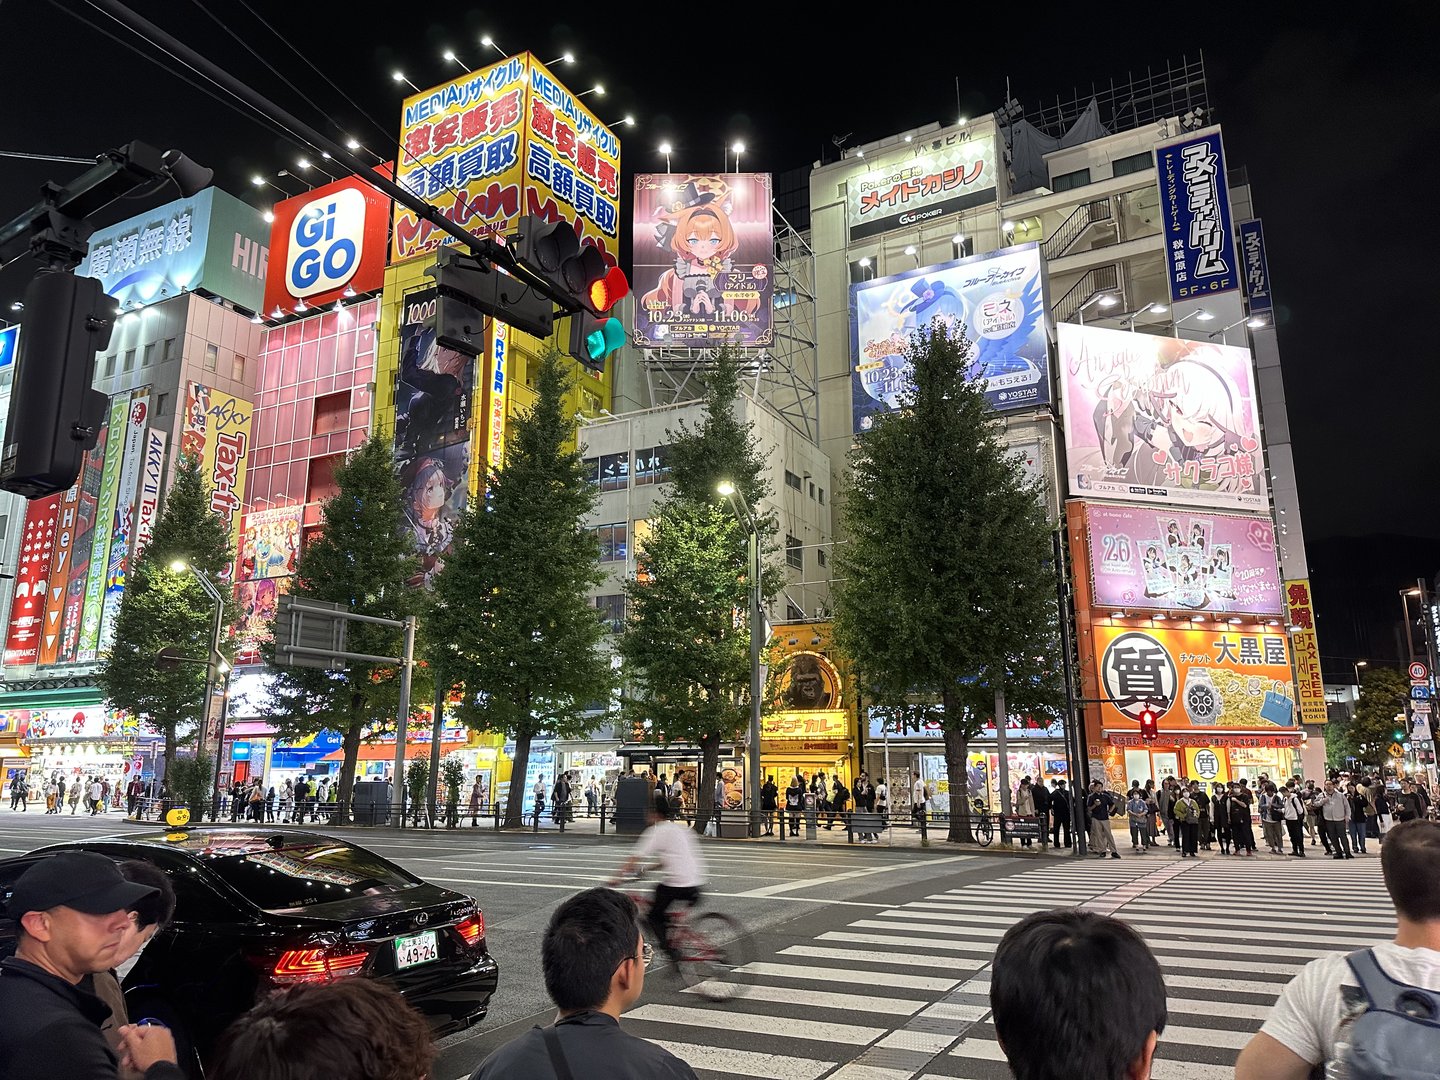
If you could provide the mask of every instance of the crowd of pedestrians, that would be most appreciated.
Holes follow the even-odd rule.
[[[10,811],[28,812],[30,800],[44,801],[46,816],[63,814],[67,805],[72,816],[83,806],[87,814],[93,816],[106,813],[112,808],[117,808],[121,789],[106,776],[76,776],[68,781],[62,773],[55,772],[45,779],[35,779],[22,772],[16,772],[9,782]]]

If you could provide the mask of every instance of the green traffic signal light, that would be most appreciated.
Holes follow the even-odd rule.
[[[1402,743],[1405,739],[1405,733],[1402,729],[1397,729],[1392,732],[1393,740],[1397,743]]]
[[[585,339],[586,354],[592,362],[603,364],[605,358],[624,344],[625,334],[621,320],[612,317],[605,320],[590,332]]]

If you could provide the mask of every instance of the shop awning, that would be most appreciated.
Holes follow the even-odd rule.
[[[98,687],[93,684],[86,686],[61,687],[14,691],[0,689],[0,710],[37,710],[94,707],[102,703],[102,694]]]
[[[678,759],[699,757],[701,753],[700,746],[691,744],[652,744],[623,743],[612,752],[622,757],[641,757],[653,759]],[[721,744],[718,756],[723,759],[736,757],[737,749],[733,744]]]
[[[1297,731],[1271,732],[1239,731],[1216,729],[1208,731],[1167,731],[1162,729],[1157,740],[1158,745],[1165,746],[1199,748],[1218,747],[1289,747],[1301,745],[1303,734]],[[1138,732],[1107,729],[1102,732],[1112,745],[1126,747],[1139,747],[1145,745]]]
[[[394,761],[396,747],[392,744],[366,744],[362,743],[358,750],[357,761]],[[409,760],[420,758],[429,760],[431,743],[412,743],[407,746],[405,757]],[[453,751],[465,749],[465,743],[455,743],[451,744],[441,743],[441,757]],[[339,762],[344,760],[344,752],[342,748],[319,759],[328,762]]]

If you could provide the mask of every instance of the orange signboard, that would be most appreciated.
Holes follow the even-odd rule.
[[[1284,582],[1284,593],[1293,646],[1295,677],[1301,721],[1306,724],[1324,724],[1327,720],[1327,712],[1311,593],[1308,579],[1297,579]]]
[[[1138,731],[1138,715],[1147,708],[1157,715],[1160,731],[1224,730],[1294,731],[1296,723],[1289,649],[1284,632],[1219,625],[1211,629],[1166,629],[1100,624],[1093,627],[1104,729],[1117,732]]]

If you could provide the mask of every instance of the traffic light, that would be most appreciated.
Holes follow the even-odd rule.
[[[1146,742],[1154,742],[1158,737],[1158,719],[1154,710],[1150,706],[1145,706],[1138,715],[1140,738]]]
[[[605,358],[624,343],[624,331],[620,321],[606,315],[630,290],[627,278],[619,268],[608,266],[597,247],[581,244],[573,225],[565,220],[550,221],[531,215],[522,218],[511,250],[517,264],[545,284],[561,307],[572,314],[569,353],[587,367],[602,370]]]
[[[624,344],[625,334],[620,320],[612,317],[597,318],[586,311],[580,311],[571,316],[568,353],[582,364],[597,371],[603,371],[605,359]]]
[[[107,396],[92,388],[97,352],[108,347],[113,326],[113,305],[98,280],[55,269],[40,272],[26,289],[18,360],[16,364],[3,452],[0,456],[0,488],[34,499],[72,487],[79,474],[85,452],[93,448],[107,409]]]
[[[451,248],[443,248],[437,253],[435,265],[425,271],[436,280],[438,294],[434,322],[438,344],[475,357],[485,351],[485,316],[490,316],[539,338],[548,337],[553,329],[552,301],[521,280],[481,261],[474,256]]]

